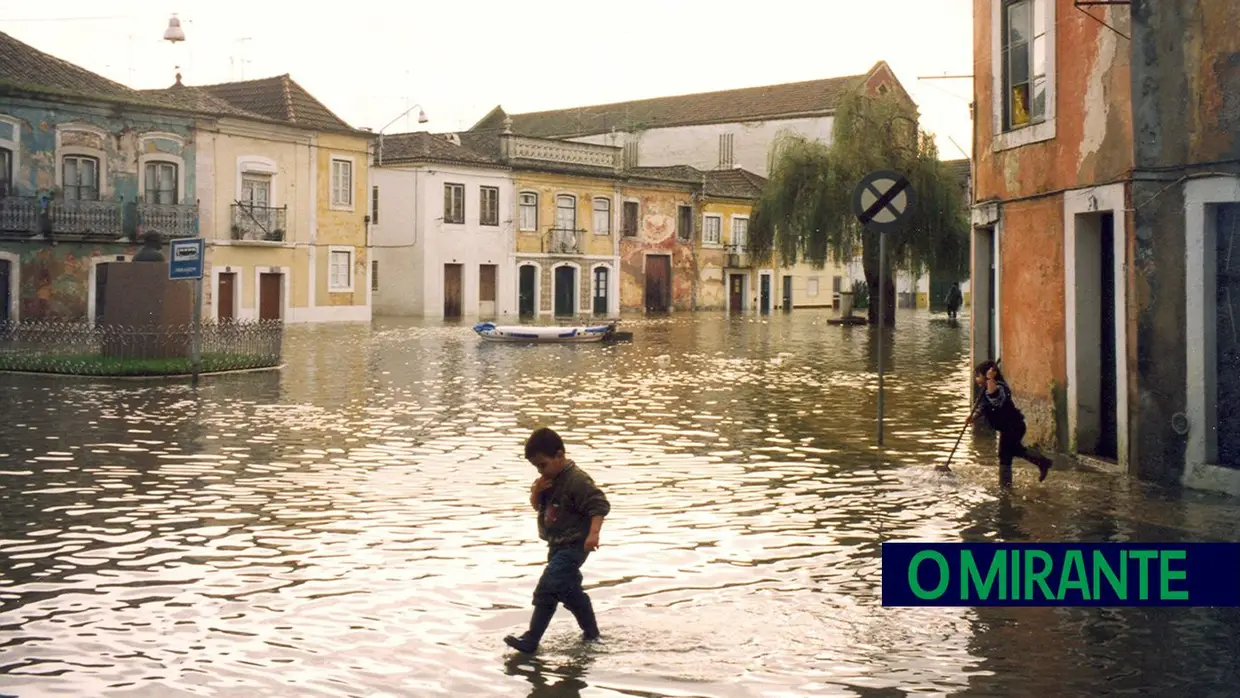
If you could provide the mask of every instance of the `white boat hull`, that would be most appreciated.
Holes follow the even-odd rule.
[[[475,324],[473,329],[483,340],[498,342],[525,343],[578,343],[599,342],[614,333],[615,325],[581,326],[498,326],[489,322]]]

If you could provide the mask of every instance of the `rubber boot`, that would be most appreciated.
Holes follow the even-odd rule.
[[[540,604],[535,606],[530,621],[529,629],[519,637],[510,635],[504,638],[504,642],[509,646],[523,653],[530,654],[535,652],[542,637],[549,626],[550,622],[556,611],[556,603]]]
[[[570,601],[566,601],[564,605],[575,617],[579,626],[583,633],[583,641],[591,642],[599,639],[600,634],[591,601],[588,595],[582,593]]]

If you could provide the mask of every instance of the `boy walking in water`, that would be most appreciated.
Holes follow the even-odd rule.
[[[980,401],[979,411],[985,415],[992,428],[999,432],[1000,483],[1002,487],[1010,487],[1012,483],[1012,462],[1017,457],[1030,461],[1040,469],[1039,481],[1044,481],[1054,462],[1041,454],[1024,446],[1022,442],[1027,429],[1023,413],[1016,407],[1009,387],[994,361],[984,361],[975,368],[975,383],[985,391]],[[971,423],[977,414],[970,415],[967,423]]]
[[[545,427],[533,431],[525,445],[525,458],[541,473],[531,486],[530,504],[537,511],[539,537],[548,543],[548,561],[533,594],[533,611],[528,630],[520,636],[508,636],[503,639],[507,645],[524,653],[534,653],[560,603],[575,616],[586,642],[598,639],[599,633],[591,601],[583,589],[580,569],[591,551],[597,550],[602,523],[611,510],[607,498],[588,475],[566,456],[563,440],[555,431]]]

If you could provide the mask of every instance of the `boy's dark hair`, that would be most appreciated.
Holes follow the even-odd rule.
[[[985,377],[991,368],[995,368],[996,378],[997,382],[1005,380],[1002,373],[995,361],[987,360],[978,364],[975,370],[975,375],[977,375]]]
[[[528,460],[539,454],[552,458],[556,457],[559,453],[565,450],[564,443],[559,434],[547,427],[537,428],[528,438],[524,448],[525,458]]]

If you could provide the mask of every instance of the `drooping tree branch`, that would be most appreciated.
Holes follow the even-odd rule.
[[[852,211],[852,192],[863,177],[876,169],[891,169],[907,175],[917,195],[904,226],[887,238],[890,269],[904,269],[919,275],[924,272],[959,280],[968,274],[968,223],[960,180],[943,166],[931,135],[919,130],[914,106],[892,95],[873,97],[855,91],[845,96],[836,110],[831,145],[791,134],[778,140],[773,152],[773,167],[750,224],[749,251],[756,261],[769,262],[775,253],[786,267],[803,260],[820,269],[829,261],[850,264],[860,252],[871,299],[877,297],[878,272],[877,235],[861,228]],[[894,282],[888,277],[886,323],[894,324]],[[870,320],[877,322],[877,307],[871,302]]]

